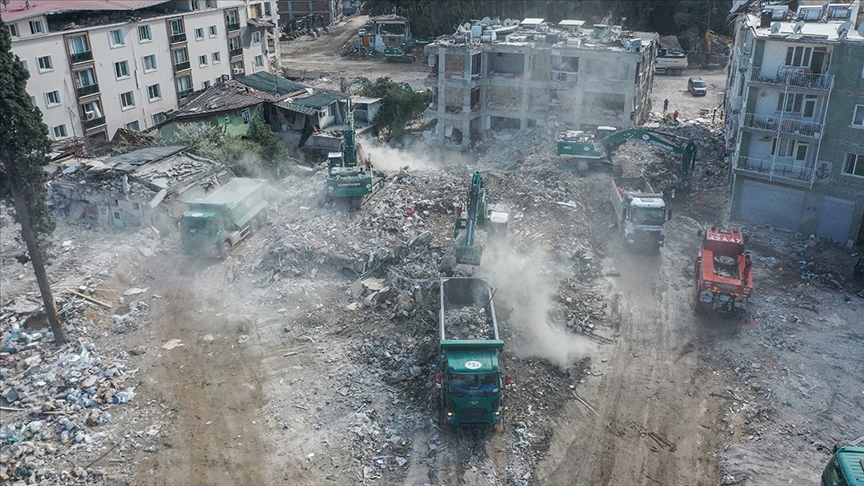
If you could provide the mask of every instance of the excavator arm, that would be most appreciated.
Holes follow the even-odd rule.
[[[671,152],[681,155],[680,189],[685,190],[690,189],[690,174],[696,151],[696,145],[694,141],[673,135],[637,127],[633,127],[616,132],[600,141],[609,157],[622,145],[629,140],[636,139]],[[673,142],[673,138],[679,140]]]
[[[485,222],[486,195],[481,174],[479,171],[473,174],[467,197],[467,205],[462,209],[466,213],[463,220],[461,213],[457,220],[455,235],[457,240],[456,255],[456,263],[480,266],[482,254],[482,248],[476,244],[475,235],[477,228]],[[461,241],[458,239],[462,236]]]

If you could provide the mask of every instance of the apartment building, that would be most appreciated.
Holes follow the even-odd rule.
[[[324,24],[328,25],[336,23],[342,20],[343,14],[343,7],[342,0],[278,0],[277,3],[279,19],[279,25],[285,25],[290,21],[296,18],[312,15],[321,16]]]
[[[0,13],[12,36],[12,49],[30,73],[27,88],[33,102],[42,112],[51,137],[58,145],[86,140],[97,144],[112,138],[118,129],[143,130],[154,126],[187,101],[192,93],[228,79],[260,71],[276,71],[279,62],[274,0],[114,0],[107,2],[88,0],[12,0]]]
[[[860,2],[819,5],[803,5],[791,12],[787,6],[767,6],[758,11],[737,13],[734,41],[726,100],[727,118],[725,129],[728,151],[732,156],[732,194],[731,217],[834,240],[849,245],[864,244],[864,67],[864,12],[860,12]]]
[[[565,20],[552,27],[542,19],[506,20],[501,24],[496,20],[485,20],[460,27],[456,35],[444,36],[423,48],[432,69],[424,84],[433,91],[433,101],[425,115],[438,121],[434,137],[440,144],[465,147],[488,130],[522,129],[544,123],[552,117],[574,129],[590,130],[598,126],[630,127],[645,122],[650,111],[650,93],[653,83],[653,68],[659,36],[655,33],[625,31],[619,26],[594,25],[592,30],[583,31],[581,20]]]

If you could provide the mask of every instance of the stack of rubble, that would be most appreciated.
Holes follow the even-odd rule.
[[[486,340],[493,339],[493,329],[492,324],[484,309],[475,307],[465,307],[447,310],[444,317],[445,321],[445,329],[446,333],[445,338],[451,340]]]

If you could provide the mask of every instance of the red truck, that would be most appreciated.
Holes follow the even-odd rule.
[[[743,314],[753,291],[753,284],[751,271],[752,263],[750,254],[746,251],[743,237],[738,228],[728,229],[712,227],[705,231],[702,246],[699,251],[695,266],[696,311],[713,310],[722,312]]]

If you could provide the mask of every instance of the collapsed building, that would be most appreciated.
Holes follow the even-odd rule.
[[[554,27],[542,19],[508,20],[487,19],[464,25],[453,35],[442,36],[424,48],[431,70],[424,84],[433,91],[433,99],[425,115],[438,121],[432,139],[441,144],[465,147],[488,131],[518,130],[544,124],[552,118],[575,129],[590,130],[600,126],[623,128],[641,124],[647,120],[651,108],[650,99],[658,40],[658,33],[626,31],[619,26],[595,24],[591,30],[582,30],[584,20],[564,20]]]

